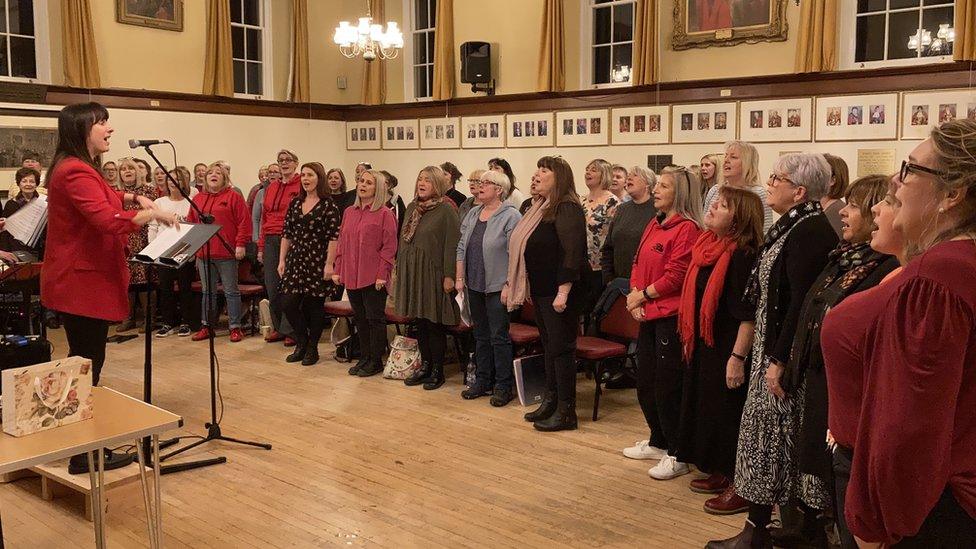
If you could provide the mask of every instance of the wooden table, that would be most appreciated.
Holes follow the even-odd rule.
[[[160,547],[162,524],[160,488],[159,447],[159,434],[183,425],[181,417],[108,388],[94,386],[94,418],[69,425],[21,437],[0,433],[0,475],[83,453],[88,453],[89,473],[92,490],[96,548],[105,548],[105,535],[103,491],[104,477],[104,454],[100,449],[132,442],[136,446],[150,542],[150,547]],[[153,494],[151,498],[145,471],[145,459],[141,439],[152,436]]]

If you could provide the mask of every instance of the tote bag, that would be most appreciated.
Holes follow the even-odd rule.
[[[421,360],[417,340],[400,335],[397,335],[392,342],[389,356],[383,372],[383,378],[402,380],[409,376],[415,371],[420,368]]]

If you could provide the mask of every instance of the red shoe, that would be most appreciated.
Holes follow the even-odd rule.
[[[203,326],[200,330],[191,336],[191,341],[201,341],[209,338],[210,332],[208,326]]]
[[[284,346],[287,347],[293,347],[297,344],[296,340],[290,337],[285,337],[284,340]]]
[[[711,474],[708,478],[702,479],[697,479],[690,482],[690,490],[697,493],[706,494],[721,494],[729,486],[729,482],[728,478],[720,474]]]
[[[714,498],[707,500],[704,505],[704,511],[711,514],[720,515],[729,515],[747,512],[749,508],[749,502],[736,494],[734,487],[731,483],[722,494]]]
[[[277,331],[272,331],[265,337],[265,341],[269,343],[279,342],[285,339],[285,336]]]
[[[229,340],[234,343],[242,341],[243,337],[244,337],[241,328],[234,328],[230,330]]]

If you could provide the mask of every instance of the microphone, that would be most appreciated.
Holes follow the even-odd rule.
[[[167,140],[161,139],[152,139],[142,140],[130,139],[128,142],[130,148],[134,149],[140,147],[144,147],[153,145],[167,143],[171,143]]]

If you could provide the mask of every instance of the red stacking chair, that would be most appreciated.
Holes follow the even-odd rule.
[[[532,347],[540,342],[540,335],[539,330],[535,324],[535,316],[534,307],[531,303],[527,302],[522,305],[519,314],[519,322],[510,322],[509,334],[513,344],[514,356],[522,356]]]
[[[349,301],[328,301],[324,303],[324,309],[326,316],[334,319],[343,318],[349,318],[353,317],[353,310]]]
[[[595,391],[592,420],[597,421],[599,404],[602,391],[601,380],[606,362],[612,359],[619,359],[630,360],[636,369],[635,354],[629,352],[629,344],[638,338],[639,325],[626,308],[626,300],[623,296],[615,301],[607,315],[600,322],[598,332],[602,335],[608,337],[578,336],[576,342],[577,348],[575,357],[592,368],[595,385]]]
[[[238,281],[238,285],[242,301],[242,305],[246,303],[247,331],[248,335],[255,335],[258,331],[259,315],[258,303],[265,297],[265,291],[262,282],[255,279],[252,273],[252,266],[249,259],[239,260]]]

